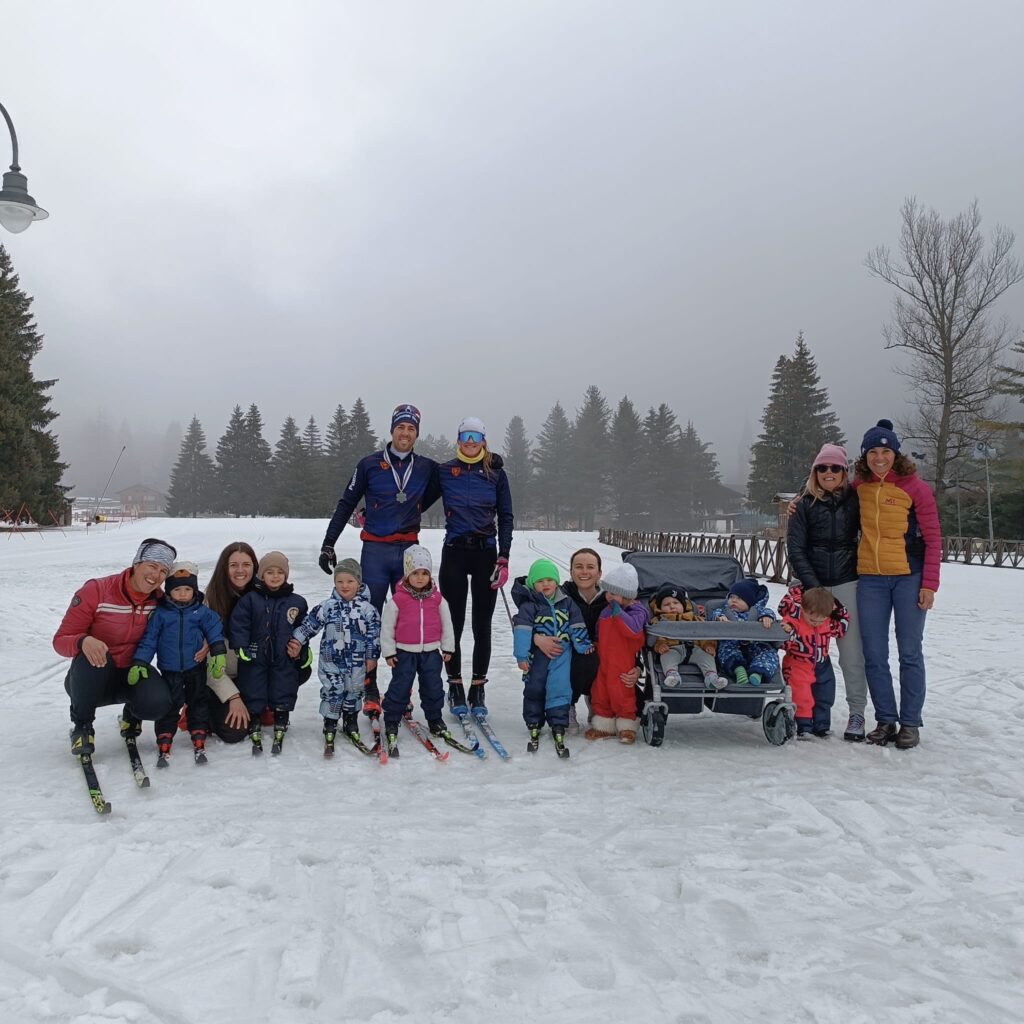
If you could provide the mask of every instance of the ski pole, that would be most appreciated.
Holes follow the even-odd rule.
[[[503,587],[498,589],[502,597],[508,619],[513,632],[515,628],[513,618],[508,601],[508,600]]]

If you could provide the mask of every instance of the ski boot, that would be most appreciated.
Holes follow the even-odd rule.
[[[328,717],[324,717],[323,731],[324,743],[323,757],[328,758],[333,757],[335,750],[335,741],[338,723],[337,719]]]
[[[72,754],[77,757],[93,754],[95,750],[93,721],[74,723],[70,736]]]
[[[169,759],[173,738],[173,733],[161,733],[156,735],[158,754],[158,759],[156,763],[157,768],[165,768],[169,766]]]
[[[396,726],[393,724],[388,724],[386,728],[385,740],[387,747],[387,753],[389,758],[399,758],[399,752]]]
[[[121,737],[126,740],[131,739],[136,739],[141,735],[142,729],[142,722],[131,715],[126,704],[121,716],[118,719],[118,723]]]
[[[358,712],[354,710],[350,711],[345,710],[342,716],[342,731],[349,736],[354,735],[359,738]]]
[[[564,731],[560,728],[552,728],[552,737],[558,757],[562,759],[568,759],[570,755],[569,749],[565,746],[564,739]]]
[[[276,755],[281,753],[285,734],[288,728],[290,715],[287,710],[279,709],[275,709],[274,714],[274,724],[273,739],[271,753]]]
[[[206,731],[201,729],[191,731],[191,738],[193,746],[194,760],[196,765],[204,765],[208,763],[205,748]]]
[[[453,678],[448,681],[449,685],[448,694],[448,705],[450,708],[461,707],[465,707],[467,703],[465,688],[460,678]]]
[[[474,678],[469,689],[468,698],[470,708],[482,708],[486,711],[485,696],[485,692],[484,688],[487,681],[487,678]]]
[[[378,717],[381,712],[381,697],[376,681],[376,669],[364,679],[363,708],[363,712],[366,717],[371,718]]]
[[[428,729],[431,735],[435,737],[442,738],[450,737],[450,733],[446,724],[443,719],[436,719],[428,722]]]
[[[262,738],[262,732],[263,724],[261,715],[253,715],[250,719],[248,734],[250,740],[252,744],[252,753],[254,757],[263,753]]]
[[[178,731],[188,731],[187,716],[187,706],[183,706],[180,713],[177,726]]]
[[[534,753],[539,749],[539,739],[540,731],[539,727],[535,725],[528,726],[529,732],[529,738],[527,746],[527,752]]]

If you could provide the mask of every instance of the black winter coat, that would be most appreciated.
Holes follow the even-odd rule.
[[[809,493],[800,499],[788,523],[787,546],[790,566],[804,588],[837,586],[857,579],[857,548],[860,529],[859,520],[859,502],[855,489],[848,487],[817,500]]]
[[[607,595],[600,590],[593,601],[589,603],[581,598],[577,585],[571,581],[561,584],[561,589],[580,609],[591,643],[596,643],[597,629],[597,621],[607,605]],[[598,655],[596,650],[589,654],[581,654],[573,649],[570,668],[571,683],[574,693],[589,694],[598,670]]]

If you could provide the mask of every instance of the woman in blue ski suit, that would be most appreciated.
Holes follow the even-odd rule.
[[[456,647],[447,667],[450,705],[466,705],[467,697],[462,678],[461,639],[466,617],[467,598],[471,595],[473,644],[471,685],[468,700],[470,707],[484,707],[484,689],[491,653],[491,625],[498,591],[507,582],[509,557],[514,520],[510,487],[500,456],[488,451],[485,426],[478,418],[465,418],[458,426],[456,457],[437,467],[446,521],[446,529],[438,577],[438,585],[450,608]]]

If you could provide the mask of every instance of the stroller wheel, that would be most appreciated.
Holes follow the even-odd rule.
[[[762,713],[762,724],[765,737],[770,744],[779,746],[785,743],[793,734],[793,727],[784,702],[780,701],[774,701],[767,704]]]
[[[664,711],[658,708],[648,708],[643,715],[641,722],[643,735],[646,743],[654,747],[662,746],[666,721],[666,715]]]

